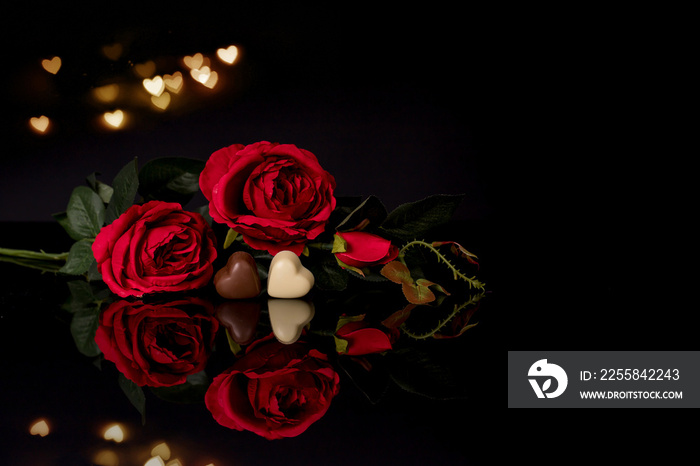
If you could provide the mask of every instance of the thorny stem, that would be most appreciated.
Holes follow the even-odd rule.
[[[424,247],[430,250],[438,257],[438,261],[444,263],[453,273],[454,279],[456,280],[460,279],[468,283],[471,289],[473,287],[484,291],[484,284],[476,279],[475,277],[468,277],[454,266],[443,254],[430,244],[420,240],[415,240],[408,243],[401,248],[399,253],[399,257],[403,256],[405,250],[411,247],[418,246]]]
[[[461,304],[455,304],[453,310],[449,316],[439,322],[437,326],[425,334],[416,334],[406,327],[406,322],[401,325],[402,331],[409,337],[415,339],[426,339],[431,337],[446,325],[462,310],[469,305],[478,302],[483,297],[483,293],[472,297],[467,301]]]

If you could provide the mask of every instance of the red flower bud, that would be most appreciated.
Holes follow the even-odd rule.
[[[388,240],[374,234],[358,231],[351,232],[341,232],[335,233],[346,242],[346,251],[342,252],[337,252],[336,256],[342,263],[352,267],[361,268],[374,265],[385,264],[395,259],[398,255],[399,249]]]

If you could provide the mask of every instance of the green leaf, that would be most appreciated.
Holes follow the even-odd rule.
[[[335,331],[337,332],[338,330],[347,324],[351,322],[358,322],[364,320],[365,316],[365,314],[361,314],[359,315],[355,315],[351,316],[345,315],[340,316],[336,325]]]
[[[139,184],[139,179],[137,161],[135,157],[134,160],[125,165],[114,178],[113,183],[113,194],[106,211],[105,219],[107,224],[111,223],[133,205]]]
[[[431,245],[436,248],[443,245],[450,245],[451,252],[457,256],[465,259],[470,263],[478,265],[477,261],[478,257],[474,254],[466,250],[463,246],[456,242],[450,241],[444,242],[432,242]]]
[[[95,336],[99,323],[100,306],[97,303],[92,306],[88,306],[75,312],[72,318],[70,326],[71,334],[78,350],[86,356],[93,357],[102,353],[95,341]]]
[[[414,283],[409,270],[406,265],[399,261],[391,261],[383,266],[380,272],[382,275],[391,281],[398,284],[410,283]]]
[[[320,259],[311,261],[304,265],[313,273],[315,280],[315,284],[319,289],[329,291],[342,291],[348,286],[348,275],[344,270],[339,267],[334,254],[324,254]]]
[[[421,237],[435,227],[448,222],[452,217],[464,195],[433,195],[422,200],[401,205],[391,212],[381,226],[381,230],[399,240],[406,241]]]
[[[431,287],[442,293],[446,295],[450,295],[450,293],[442,286],[438,284],[423,278],[420,278],[416,280],[416,284],[420,286],[429,287]]]
[[[335,335],[333,335],[335,346],[336,352],[339,354],[344,354],[347,352],[348,342],[347,340],[340,338]]]
[[[199,189],[199,176],[205,165],[205,161],[181,157],[164,157],[151,160],[144,165],[139,173],[139,191],[146,200],[159,200],[169,202],[177,202],[183,205],[187,203]]]
[[[84,311],[88,311],[94,309],[96,302],[92,289],[89,283],[82,279],[75,279],[67,282],[67,284],[70,294],[70,296],[62,306],[62,308],[68,312],[73,313]]]
[[[235,341],[231,335],[229,330],[226,327],[225,332],[225,334],[228,342],[229,348],[234,355],[238,355],[242,350],[242,347]]]
[[[91,246],[93,241],[87,240],[81,240],[74,243],[70,248],[68,257],[64,266],[58,272],[70,275],[81,275],[87,272],[95,261]]]
[[[342,253],[347,251],[347,241],[345,240],[340,236],[336,234],[333,239],[332,249],[331,251],[333,254],[338,253]]]
[[[80,238],[94,238],[99,232],[105,221],[105,208],[101,198],[90,188],[86,186],[79,186],[74,189],[70,197],[66,213],[68,224],[71,231]]]
[[[98,180],[96,176],[100,174],[95,172],[87,176],[86,180],[90,187],[98,194],[105,204],[109,203],[114,192],[114,189],[110,186]]]
[[[400,310],[395,312],[380,323],[388,328],[397,328],[401,326],[410,316],[411,311],[415,308],[416,304],[410,303]]]
[[[336,228],[337,231],[345,231],[360,230],[372,226],[378,227],[387,217],[387,212],[385,207],[377,197],[372,195],[367,198],[338,224]]]
[[[223,246],[224,249],[228,249],[235,240],[238,235],[238,232],[231,228],[229,228],[226,235]]]
[[[143,389],[134,382],[128,379],[120,372],[118,379],[118,384],[131,403],[141,415],[142,424],[145,424],[145,410],[146,398]]]
[[[404,295],[409,302],[413,304],[425,304],[431,302],[435,300],[435,296],[433,292],[426,286],[417,284],[409,283],[402,283],[402,290]]]
[[[346,270],[351,271],[357,274],[361,277],[365,277],[365,275],[364,271],[359,268],[352,266],[349,265],[345,263],[338,258],[338,256],[335,256],[336,261],[339,267]]]
[[[71,226],[67,216],[66,211],[58,213],[52,214],[52,216],[67,233],[71,239],[75,240],[79,240],[83,238],[83,236],[77,232],[74,231]]]

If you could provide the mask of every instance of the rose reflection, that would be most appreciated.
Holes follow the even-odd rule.
[[[95,340],[106,359],[115,363],[117,369],[139,386],[165,387],[185,383],[187,376],[203,370],[209,358],[219,324],[213,315],[213,307],[210,302],[194,297],[185,297],[171,302],[151,303],[122,300],[114,302],[101,314]]]
[[[112,303],[101,313],[95,339],[106,360],[114,362],[118,370],[139,386],[150,386],[158,396],[169,395],[162,399],[174,401],[188,394],[159,392],[159,388],[192,383],[190,375],[207,374],[197,382],[197,400],[204,394],[205,405],[216,422],[225,427],[240,431],[249,431],[267,439],[297,437],[325,415],[339,390],[339,371],[345,371],[353,383],[375,403],[382,398],[394,372],[393,366],[414,368],[410,340],[430,338],[441,339],[458,337],[476,324],[471,322],[482,294],[472,296],[459,306],[449,299],[438,306],[406,306],[399,310],[373,295],[360,302],[358,298],[334,300],[316,297],[306,306],[320,305],[318,318],[312,326],[306,319],[294,323],[303,329],[298,340],[285,342],[277,334],[273,316],[275,304],[300,304],[295,300],[227,300],[180,296],[169,302],[152,302],[121,300]],[[218,355],[212,365],[208,365],[218,331],[226,332],[231,352],[217,344]],[[413,370],[405,374],[404,385],[413,387],[417,382],[409,377]],[[415,378],[423,378],[419,370]]]
[[[253,343],[242,357],[229,368],[214,378],[205,396],[206,406],[219,424],[240,431],[247,430],[268,439],[276,439],[298,436],[326,413],[334,396],[339,392],[339,376],[330,363],[328,356],[304,342],[298,341],[292,344],[283,344],[276,340],[272,334]]]

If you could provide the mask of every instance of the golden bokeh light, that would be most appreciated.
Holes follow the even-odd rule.
[[[119,460],[118,455],[114,452],[110,450],[101,450],[96,452],[92,459],[93,463],[100,466],[119,466]]]
[[[155,74],[156,66],[154,61],[150,60],[143,63],[133,65],[134,71],[136,75],[142,78],[150,78]]]
[[[165,460],[167,460],[170,458],[171,452],[169,447],[166,442],[161,442],[154,446],[151,451],[151,456],[158,456]]]
[[[166,464],[165,466],[182,466],[182,464],[179,459],[175,458],[167,463]]]
[[[92,95],[94,99],[100,102],[105,103],[109,103],[115,101],[119,94],[119,86],[116,84],[110,84],[102,86],[92,89]]]
[[[190,73],[193,79],[203,84],[209,79],[211,75],[211,71],[209,67],[205,66],[204,67],[191,70]]]
[[[234,44],[226,48],[219,48],[216,53],[219,59],[225,63],[229,64],[229,65],[233,64],[236,60],[238,56],[238,49]]]
[[[118,129],[123,127],[125,119],[125,113],[121,110],[118,109],[113,112],[105,112],[102,116],[103,120],[109,128],[114,129]]]
[[[197,53],[191,56],[185,56],[183,59],[184,65],[191,69],[198,69],[204,65],[204,57],[201,53]]]
[[[48,72],[52,74],[56,74],[62,66],[62,62],[60,57],[56,56],[51,59],[44,59],[41,63],[43,68]]]
[[[123,428],[120,424],[113,424],[107,427],[103,433],[103,438],[106,440],[110,440],[120,444],[124,440],[125,436],[125,432]]]
[[[152,457],[144,463],[144,466],[165,466],[165,462],[163,460],[160,456],[156,456]]]
[[[179,70],[171,75],[165,74],[163,77],[163,79],[166,89],[176,94],[179,93],[182,88],[183,84],[183,79],[182,74]]]
[[[35,132],[41,134],[45,134],[49,127],[50,123],[50,119],[44,115],[40,115],[42,116],[30,118],[29,123],[31,129]]]
[[[162,94],[165,89],[165,84],[163,78],[159,76],[156,76],[151,79],[147,78],[143,80],[143,85],[147,92],[154,96],[158,97]]]
[[[50,431],[47,421],[43,419],[39,419],[33,423],[30,427],[29,431],[31,435],[38,435],[44,437],[48,435]]]
[[[115,44],[106,45],[102,47],[102,52],[105,57],[113,61],[117,61],[121,56],[123,52],[123,46],[119,43],[113,43]]]
[[[190,73],[193,79],[206,87],[212,89],[217,84],[218,80],[218,75],[216,71],[212,71],[208,66],[204,66],[200,69],[192,69]]]
[[[161,110],[166,110],[170,104],[171,98],[169,92],[164,92],[158,96],[151,96],[151,101],[153,105],[157,108]]]

